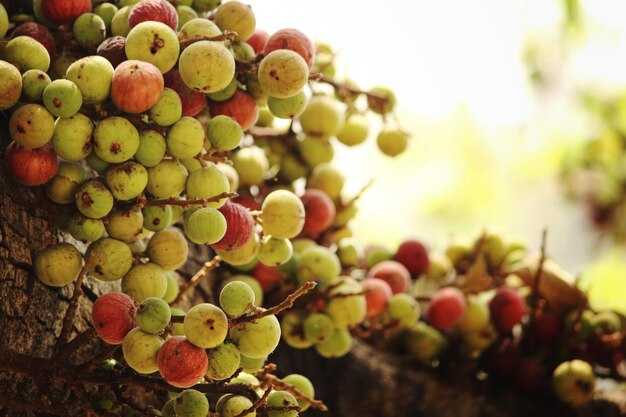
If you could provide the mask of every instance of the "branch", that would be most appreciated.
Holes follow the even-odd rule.
[[[244,410],[235,416],[236,417],[242,417],[246,416],[250,413],[255,412],[261,405],[265,404],[269,395],[272,391],[274,387],[270,384],[268,388],[265,390],[264,394],[247,409]]]
[[[225,30],[222,34],[213,36],[196,36],[192,38],[185,39],[179,40],[179,42],[181,49],[186,47],[196,42],[201,41],[223,41],[227,40],[230,41],[234,41],[237,36],[237,32]]]
[[[205,206],[213,202],[217,202],[225,198],[229,198],[230,199],[238,197],[238,193],[224,192],[215,196],[207,198],[191,199],[178,199],[173,197],[165,199],[147,200],[143,201],[142,207],[153,206],[163,206],[170,205],[186,207],[193,205],[203,205]]]
[[[55,357],[58,361],[62,362],[66,360],[73,353],[89,343],[96,336],[96,332],[93,327],[89,327],[88,329],[83,332],[79,334],[73,339],[67,343],[60,347]]]
[[[109,345],[107,344],[104,350],[92,359],[80,366],[88,372],[92,372],[106,360],[111,358],[113,354],[121,345]]]
[[[138,374],[128,370],[121,372],[115,372],[100,370],[90,371],[84,366],[69,366],[54,359],[48,359],[38,358],[0,347],[0,371],[26,375],[36,378],[41,378],[51,381],[60,381],[72,384],[81,383],[105,386],[109,387],[113,383],[158,391],[172,391],[179,392],[184,389],[172,386],[161,378]],[[254,402],[259,398],[255,391],[250,384],[243,384],[239,383],[227,385],[222,385],[215,383],[207,383],[205,384],[195,384],[194,389],[204,393],[213,393],[222,394],[231,393],[245,396]]]
[[[93,262],[93,255],[91,255],[85,262],[75,283],[72,298],[71,298],[63,320],[62,329],[58,340],[57,341],[57,348],[67,343],[70,334],[73,321],[77,309],[79,298],[83,295],[82,284],[87,273]]]
[[[9,397],[6,393],[0,392],[0,408],[7,408],[14,411],[23,412],[43,412],[59,416],[65,415],[67,411],[64,407],[56,408],[51,404],[43,400],[37,401],[32,397],[28,399],[17,397]]]
[[[337,90],[341,90],[346,91],[354,95],[365,95],[366,97],[381,101],[382,104],[384,104],[389,100],[389,96],[378,93],[362,90],[348,85],[344,83],[341,83],[320,73],[315,73],[311,75],[310,79],[323,83],[329,84],[330,85]]]
[[[264,378],[263,381],[268,383],[272,385],[276,388],[292,393],[295,397],[308,402],[312,407],[321,411],[327,411],[328,409],[326,405],[322,401],[311,398],[290,384],[287,383],[281,379],[271,374],[267,374]]]
[[[540,286],[540,282],[543,270],[543,266],[546,259],[547,229],[543,229],[542,234],[540,256],[538,267],[535,275],[534,280],[532,291],[532,302],[533,306],[536,306],[540,297],[539,290]]]
[[[178,295],[172,303],[175,304],[179,302],[186,293],[190,291],[194,288],[207,276],[209,272],[220,266],[219,265],[222,260],[217,254],[211,261],[205,262],[202,268],[193,276],[189,282],[182,285]]]
[[[316,287],[317,283],[312,281],[308,281],[293,293],[287,296],[284,301],[275,306],[265,310],[263,310],[251,315],[244,314],[229,321],[229,327],[237,327],[247,322],[249,322],[271,315],[275,315],[284,310],[292,307],[296,299],[303,295],[312,289]]]

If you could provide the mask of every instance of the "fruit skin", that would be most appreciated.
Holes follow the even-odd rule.
[[[241,41],[245,41],[253,34],[256,27],[256,18],[249,5],[244,4],[235,0],[233,0],[223,4],[215,11],[214,18],[215,22],[220,29],[233,31],[237,33],[236,40]]]
[[[408,352],[417,359],[425,362],[434,360],[442,351],[445,347],[446,343],[446,339],[435,329],[422,322],[419,322],[407,330],[404,340],[404,345]]]
[[[99,179],[91,179],[82,184],[76,192],[75,201],[77,207],[80,212],[87,217],[97,219],[104,217],[112,210],[114,203],[114,199],[111,193],[104,183],[104,182]]]
[[[154,234],[149,241],[147,247],[146,252],[149,258],[160,266],[166,271],[176,270],[186,262],[188,253],[188,243],[180,230],[173,228],[167,228]]]
[[[36,275],[44,284],[54,287],[63,287],[76,279],[81,271],[83,260],[81,255],[75,247],[71,244],[62,242],[54,245],[49,246],[37,254],[34,261],[34,270]]]
[[[65,75],[67,79],[74,82],[80,89],[85,103],[98,103],[104,101],[109,97],[114,69],[111,63],[106,58],[96,55],[82,58],[69,65]]]
[[[176,92],[181,100],[182,110],[182,116],[195,116],[208,106],[207,99],[205,94],[195,91],[187,86],[182,80],[178,68],[174,68],[164,74],[165,87],[170,88]]]
[[[399,262],[405,266],[412,276],[417,276],[428,271],[429,263],[428,251],[424,245],[418,241],[414,240],[407,240],[400,244],[393,257],[395,261]]]
[[[295,194],[285,190],[276,190],[267,195],[262,205],[262,210],[263,228],[265,233],[279,239],[290,239],[296,236],[301,232],[304,225],[305,215],[305,211],[303,203]]]
[[[338,285],[334,286],[329,292],[329,296],[330,300],[327,305],[327,314],[332,318],[335,325],[338,329],[347,329],[362,322],[366,317],[367,311],[367,307],[365,295],[362,295],[363,291],[361,286],[358,282],[351,278],[342,278]],[[341,294],[352,294],[344,297],[334,297]]]
[[[182,392],[176,397],[174,407],[175,415],[179,417],[206,417],[209,412],[209,403],[206,395],[196,390],[189,389]]]
[[[314,189],[308,189],[301,197],[305,211],[305,222],[303,228],[303,233],[310,233],[314,236],[330,227],[334,219],[336,210],[335,206],[330,198],[327,194],[320,190]]]
[[[167,302],[160,298],[154,297],[148,297],[140,304],[136,310],[135,320],[141,329],[150,333],[158,333],[165,329],[171,318],[171,310]]]
[[[92,310],[92,321],[98,336],[108,344],[117,345],[122,344],[127,333],[131,330],[136,327],[135,314],[135,305],[133,300],[127,295],[120,292],[110,292],[102,295],[95,301]]]
[[[256,29],[252,35],[246,41],[253,49],[257,54],[263,50],[269,37],[269,33],[263,30]]]
[[[457,324],[461,319],[464,313],[466,306],[465,297],[461,291],[452,287],[448,287],[439,290],[434,294],[426,311],[426,316],[429,323],[438,330],[446,330]]]
[[[116,67],[123,62],[127,60],[125,49],[125,45],[126,39],[122,36],[113,36],[104,40],[98,47],[96,53],[106,59],[111,63],[113,67]]]
[[[267,406],[276,406],[280,407],[285,406],[297,406],[298,402],[294,396],[290,393],[286,391],[279,391],[281,390],[271,392],[267,400]],[[298,411],[296,410],[283,411],[279,410],[273,410],[268,413],[268,417],[298,417]]]
[[[113,165],[107,169],[105,177],[107,185],[115,198],[121,201],[128,201],[138,196],[146,187],[148,179],[147,171],[144,166],[133,161],[127,161],[120,164]]]
[[[86,253],[86,258],[93,256],[92,266],[89,270],[90,275],[98,279],[106,281],[113,281],[121,278],[131,269],[133,260],[132,253],[128,245],[118,240],[110,238],[102,238],[91,244]]]
[[[157,21],[145,21],[138,24],[129,31],[126,37],[125,51],[128,58],[149,62],[155,65],[162,73],[166,73],[174,67],[178,59],[180,50],[180,45],[175,31],[165,24]]]
[[[361,281],[367,304],[367,311],[366,313],[368,317],[374,317],[385,311],[392,296],[392,292],[387,282],[377,278],[368,278],[362,281]]]
[[[112,77],[111,94],[111,98],[116,107],[125,112],[132,113],[142,113],[148,110],[156,104],[162,94],[164,87],[164,80],[162,74],[156,66],[146,62],[135,60],[128,60],[119,64],[116,68]]]
[[[190,343],[202,348],[213,348],[224,342],[228,332],[228,320],[224,311],[215,305],[208,303],[203,303],[193,306],[187,313],[184,320],[184,328],[185,334]]]
[[[0,38],[4,38],[9,28],[9,17],[7,13],[7,11],[4,4],[0,3]],[[9,8],[13,5],[8,4]]]
[[[500,287],[492,299],[489,304],[490,313],[492,321],[501,332],[510,332],[513,327],[520,322],[526,313],[527,309],[526,303],[516,290],[508,287]]]
[[[23,72],[30,69],[38,69],[42,71],[47,72],[50,66],[50,57],[47,51],[43,45],[34,39],[28,36],[19,36],[12,39],[4,46],[3,53],[3,57],[9,62],[16,66],[19,70]]]
[[[22,89],[22,78],[19,70],[12,64],[6,61],[0,60],[0,111],[8,109],[17,103],[20,97]]]
[[[139,373],[145,374],[149,374],[158,370],[157,361],[158,355],[163,344],[162,338],[157,335],[145,332],[138,328],[133,328],[126,336],[122,344],[122,350],[124,358],[130,367]]]
[[[82,104],[82,95],[79,88],[72,81],[60,79],[51,82],[44,90],[42,96],[44,105],[49,112],[55,116],[63,118],[74,116],[79,111]]]
[[[393,157],[400,155],[405,151],[408,145],[408,134],[400,129],[394,128],[384,128],[377,137],[377,144],[381,152],[386,155]]]
[[[129,13],[129,26],[131,29],[141,22],[148,21],[157,21],[165,24],[174,30],[178,30],[178,15],[173,5],[164,0],[142,0],[135,4]]]
[[[221,102],[209,100],[209,108],[211,116],[214,117],[218,115],[226,115],[236,120],[244,131],[253,126],[256,122],[259,113],[259,109],[253,96],[239,89],[238,88],[230,99]]]
[[[167,278],[164,271],[156,264],[149,262],[147,263],[141,263],[134,266],[126,273],[122,279],[121,286],[123,292],[127,294],[136,301],[140,303],[144,302],[147,298],[154,297],[161,298],[165,293],[167,289]]]
[[[393,294],[403,293],[407,291],[410,285],[410,275],[407,269],[401,264],[395,261],[384,261],[377,264],[369,270],[368,277],[380,278],[388,283],[392,290]]]
[[[240,327],[235,327],[230,330],[230,337],[243,355],[253,359],[265,357],[275,350],[280,340],[281,331],[279,322],[275,315],[268,315],[252,322],[246,322]]]
[[[201,380],[206,373],[208,366],[208,358],[204,350],[192,344],[183,336],[172,336],[166,340],[159,351],[157,359],[158,369],[160,374],[170,385],[181,388],[187,388],[192,386]]]
[[[223,44],[209,41],[198,41],[187,47],[180,55],[179,72],[182,80],[191,89],[207,94],[219,91],[227,87],[231,82],[235,74],[235,64],[234,57]]]
[[[86,178],[86,171],[81,165],[70,162],[61,162],[56,175],[46,186],[46,195],[53,201],[58,204],[69,204],[74,202],[74,196],[76,191],[79,186]]]
[[[7,148],[4,156],[5,164],[5,168],[10,177],[17,182],[23,185],[30,186],[35,186],[44,184],[51,180],[55,175],[59,166],[59,161],[51,146],[47,144],[37,149],[30,149],[22,147],[15,142],[11,142]]]
[[[580,406],[586,404],[593,396],[595,385],[595,376],[592,368],[590,364],[581,360],[576,359],[561,363],[554,371],[552,379],[552,386],[557,397],[564,402],[574,406]]]
[[[226,232],[221,240],[210,246],[215,249],[228,251],[240,248],[251,239],[254,233],[254,220],[248,209],[239,204],[228,201],[218,209],[226,219],[227,227]]]
[[[46,20],[56,25],[65,25],[73,23],[74,20],[83,13],[87,13],[92,11],[92,4],[91,0],[76,0],[72,1],[62,0],[41,0],[41,11]]]
[[[266,293],[270,291],[280,282],[282,278],[279,270],[277,267],[265,265],[259,262],[252,270],[252,274],[257,280],[261,286],[262,290]]]
[[[301,56],[291,50],[280,49],[271,52],[262,59],[259,65],[258,74],[258,78],[261,88],[265,90],[269,95],[277,98],[284,99],[294,96],[308,83],[309,73],[307,64]]]
[[[48,143],[51,139],[54,133],[54,118],[44,106],[37,104],[25,104],[17,109],[11,116],[9,123],[9,133],[13,140],[22,146],[30,148],[38,148]]]
[[[291,28],[284,29],[280,29],[269,37],[265,43],[263,49],[265,55],[267,55],[274,50],[283,49],[287,49],[298,53],[304,60],[309,68],[311,67],[315,56],[315,48],[313,44],[307,36],[299,30]]]
[[[52,63],[56,56],[56,40],[48,28],[36,22],[26,22],[16,27],[11,33],[11,38],[14,38],[18,36],[28,36],[36,40],[44,46],[48,52]]]

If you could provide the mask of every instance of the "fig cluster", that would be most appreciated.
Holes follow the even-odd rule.
[[[623,365],[626,349],[624,326],[626,318],[614,310],[593,311],[584,293],[577,288],[574,278],[551,259],[530,253],[519,243],[505,241],[497,235],[488,231],[470,244],[452,242],[443,253],[429,249],[419,240],[405,240],[395,250],[379,245],[361,246],[353,237],[344,237],[330,244],[319,238],[301,237],[293,240],[294,255],[289,262],[271,271],[257,265],[250,273],[262,284],[267,300],[277,296],[283,287],[289,288],[309,279],[316,279],[319,285],[281,317],[282,337],[289,346],[299,349],[314,348],[322,357],[339,357],[348,354],[353,338],[363,339],[379,349],[414,358],[421,366],[455,369],[463,363],[476,378],[507,384],[519,391],[534,394],[551,390],[559,399],[573,406],[585,405],[594,395],[596,374],[616,372]]]
[[[45,286],[62,287],[87,279],[113,282],[117,290],[101,296],[93,305],[92,322],[98,336],[107,343],[121,346],[124,363],[138,374],[157,374],[173,388],[191,388],[198,383],[226,381],[259,385],[251,380],[280,341],[281,329],[277,317],[262,308],[263,292],[259,283],[241,272],[254,263],[269,269],[285,264],[294,256],[291,240],[305,233],[317,236],[330,228],[344,177],[328,163],[332,157],[331,137],[355,136],[347,116],[358,113],[360,120],[354,145],[368,137],[366,112],[386,115],[396,102],[391,91],[364,92],[351,87],[352,95],[312,94],[311,80],[341,86],[330,78],[324,80],[315,45],[300,30],[288,28],[269,34],[257,28],[253,8],[240,2],[142,0],[110,2],[43,0],[28,5],[0,4],[0,36],[7,39],[0,52],[0,109],[6,116],[11,141],[2,154],[7,176],[27,187],[43,186],[52,218],[71,239],[48,247],[34,256],[34,273]],[[178,305],[185,297],[181,289],[190,287],[177,272],[187,263],[191,244],[208,246],[227,275],[217,297],[183,311]],[[305,397],[292,395],[290,383],[284,382],[283,387],[261,400],[272,416],[294,415],[310,406]],[[204,395],[187,389],[174,400],[175,415],[207,415],[209,406]],[[228,397],[209,407],[227,415],[237,415],[252,406],[250,397]],[[293,376],[295,390],[313,398],[313,387],[304,376]],[[396,141],[404,151],[407,135],[385,142],[383,153],[398,155]],[[320,54],[326,74],[332,65],[331,53]],[[274,125],[274,117],[294,122],[289,130]],[[309,182],[306,192],[295,183],[299,180]],[[273,148],[282,139],[285,152]],[[258,130],[270,131],[271,142]],[[359,109],[354,103],[362,95]]]

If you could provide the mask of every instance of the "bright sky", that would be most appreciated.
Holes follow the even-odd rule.
[[[539,37],[548,56],[555,54],[554,41],[561,17],[560,0],[485,0],[478,2],[459,0],[388,0],[384,1],[320,0],[312,2],[274,0],[250,2],[257,16],[258,27],[269,32],[285,27],[296,27],[315,39],[328,42],[341,52],[340,69],[365,88],[381,84],[393,88],[398,96],[400,119],[403,127],[411,132],[413,139],[406,154],[392,161],[375,150],[374,136],[365,145],[349,150],[338,146],[335,164],[348,176],[347,193],[355,192],[372,177],[376,183],[362,200],[361,211],[355,223],[355,233],[364,240],[395,245],[408,235],[420,238],[442,250],[451,235],[476,236],[485,226],[518,237],[537,249],[542,228],[549,227],[549,246],[553,255],[576,273],[599,253],[597,242],[587,223],[581,207],[566,203],[555,179],[558,157],[557,146],[584,127],[584,121],[578,120],[567,95],[575,81],[596,79],[605,85],[626,85],[626,31],[624,27],[626,3],[619,0],[590,0],[582,2],[591,29],[568,66],[567,82],[560,84],[553,96],[538,101],[530,87],[522,60],[524,44]]]

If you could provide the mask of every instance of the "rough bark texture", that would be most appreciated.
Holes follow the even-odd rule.
[[[513,417],[518,416],[626,416],[625,393],[614,390],[603,393],[586,408],[577,413],[558,403],[548,394],[530,397],[488,384],[469,380],[460,375],[443,375],[420,368],[415,362],[381,353],[362,343],[355,343],[353,351],[343,359],[327,360],[318,357],[313,350],[295,351],[282,346],[270,359],[279,364],[279,375],[297,372],[312,377],[318,396],[327,403],[331,411],[325,414],[310,410],[307,415],[378,417],[429,416]],[[52,356],[72,290],[71,286],[60,289],[46,287],[34,276],[31,265],[35,253],[60,237],[47,219],[46,202],[36,191],[18,185],[6,178],[0,161],[0,345],[37,358],[48,358]],[[70,395],[71,389],[66,385],[0,372],[0,416],[35,415],[29,411],[13,412],[4,406],[16,395],[23,399],[44,391],[61,402]],[[84,331],[89,325],[89,313],[91,304],[98,295],[116,288],[116,284],[105,283],[87,279],[84,284],[85,296],[81,299],[74,325],[74,331]],[[199,251],[186,268],[189,274],[198,269],[209,254],[205,251]],[[36,415],[79,415],[69,409],[61,412],[51,406],[48,412],[38,412]],[[6,147],[6,135],[0,125],[0,150]],[[81,351],[71,358],[73,362],[80,362]],[[23,408],[27,410],[30,401],[21,401]],[[204,285],[197,292],[209,291],[208,286]],[[102,344],[94,343],[93,349],[102,349]],[[30,397],[35,408],[36,398]]]

